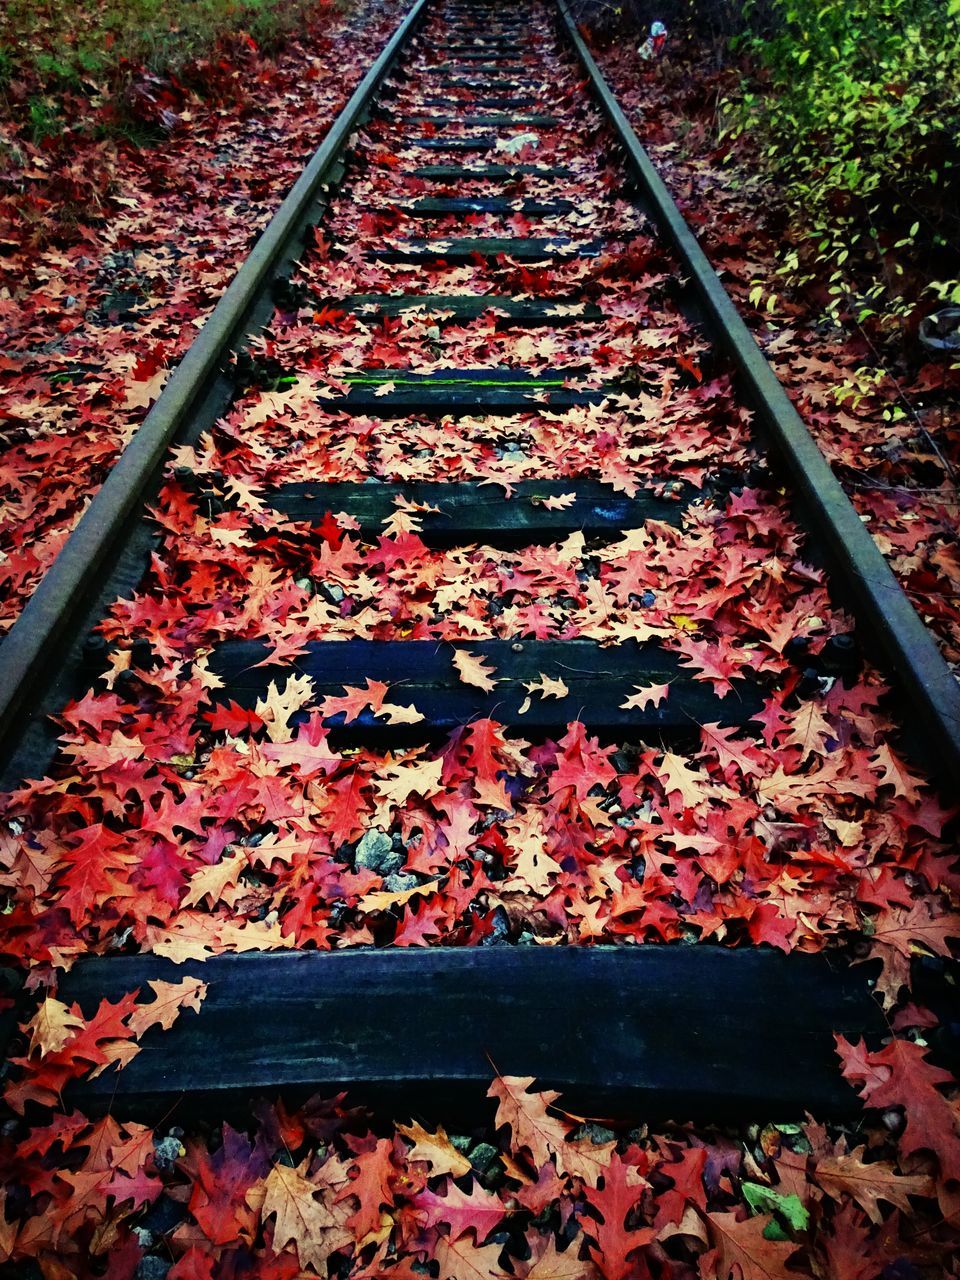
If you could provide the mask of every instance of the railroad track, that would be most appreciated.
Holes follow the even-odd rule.
[[[13,950],[39,964],[77,960],[59,991],[83,1007],[186,971],[210,984],[201,1012],[151,1039],[125,1070],[77,1086],[86,1106],[248,1094],[255,1087],[361,1085],[434,1103],[487,1082],[491,1068],[533,1076],[591,1105],[710,1116],[846,1110],[853,1099],[833,1068],[832,1035],[883,1031],[864,971],[820,947],[801,898],[822,923],[802,830],[817,786],[863,799],[870,784],[806,779],[809,747],[845,720],[851,733],[870,733],[899,708],[903,743],[948,782],[960,776],[960,699],[951,675],[730,303],[625,120],[564,7],[417,1],[231,286],[0,651],[3,730],[16,843],[58,851],[51,889],[8,916]],[[766,769],[764,753],[792,729],[793,779]],[[881,716],[862,650],[897,686]],[[844,839],[819,826],[825,861],[845,866]],[[737,844],[752,870],[735,879],[723,853]],[[782,865],[804,863],[791,898]]]

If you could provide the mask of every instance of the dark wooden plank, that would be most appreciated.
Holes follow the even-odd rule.
[[[507,77],[519,77],[524,74],[529,74],[531,69],[521,56],[511,57],[499,55],[495,57],[484,56],[481,60],[452,58],[448,60],[435,62],[423,70],[427,75],[443,75],[494,76],[502,73]]]
[[[479,213],[511,215],[515,213],[521,213],[528,218],[560,216],[577,210],[577,203],[566,198],[547,201],[523,200],[512,200],[501,197],[437,197],[423,199],[401,207],[408,216],[428,218]]]
[[[601,321],[604,313],[597,305],[574,298],[536,299],[518,298],[495,294],[477,295],[404,295],[373,294],[369,295],[352,295],[347,298],[324,300],[320,305],[336,310],[354,311],[366,317],[400,314],[415,309],[437,314],[448,313],[456,322],[472,319],[491,309],[507,313],[498,320],[498,325],[561,326]],[[581,308],[573,312],[568,308]]]
[[[512,96],[472,96],[468,99],[460,99],[455,97],[427,95],[418,100],[425,106],[438,107],[447,109],[456,104],[482,109],[511,110],[532,107],[540,104],[540,98],[533,94],[516,94]]]
[[[860,1101],[839,1075],[832,1032],[853,1038],[885,1030],[862,973],[822,956],[698,946],[645,945],[632,947],[520,947],[396,949],[227,955],[179,966],[151,956],[84,959],[62,979],[58,996],[92,1015],[102,997],[114,999],[155,979],[202,978],[209,986],[199,1013],[185,1012],[169,1030],[149,1029],[129,1066],[71,1087],[70,1102],[99,1111],[121,1101],[126,1115],[135,1102],[167,1109],[185,1093],[212,1106],[231,1092],[304,1088],[331,1093],[347,1086],[356,1102],[372,1091],[401,1094],[407,1104],[436,1106],[451,1097],[482,1096],[496,1068],[503,1074],[534,1076],[540,1087],[561,1089],[565,1106],[584,1113],[642,1118],[765,1121],[860,1114]]]
[[[424,150],[484,154],[494,150],[497,142],[496,135],[486,135],[480,137],[462,138],[428,137],[418,136],[399,139],[397,145],[404,147],[416,147]]]
[[[514,35],[507,36],[505,32],[500,31],[496,33],[486,32],[482,35],[474,35],[467,38],[453,39],[439,41],[433,48],[438,52],[446,54],[455,54],[461,52],[471,52],[480,50],[491,51],[498,51],[508,48],[513,48]],[[520,27],[513,30],[526,30],[525,24]],[[525,44],[525,50],[530,45]]]
[[[471,72],[488,67],[501,68],[511,71],[523,68],[526,63],[523,55],[501,47],[494,47],[487,50],[452,49],[440,47],[437,51],[444,58],[433,65],[439,68],[456,71],[461,69],[464,64],[470,64],[463,68]]]
[[[556,128],[562,123],[556,116],[537,114],[498,113],[490,114],[460,115],[441,115],[418,111],[403,114],[399,119],[420,123],[427,123],[442,127],[450,125],[461,125],[465,127],[487,128],[498,128],[504,126]]]
[[[343,375],[341,380],[351,385],[347,395],[324,397],[322,403],[329,411],[384,417],[410,415],[418,413],[463,415],[476,414],[510,415],[546,407],[553,413],[573,407],[600,403],[607,395],[616,394],[616,388],[581,390],[569,389],[564,383],[584,376],[582,370],[546,370],[537,377],[522,369],[495,368],[483,370],[438,370],[429,374],[416,374],[406,370],[381,370]]]
[[[505,640],[466,641],[457,646],[483,658],[494,670],[498,683],[490,693],[462,682],[453,664],[455,646],[437,641],[310,641],[296,659],[259,666],[271,651],[265,640],[227,641],[215,647],[208,664],[225,686],[210,695],[216,704],[234,700],[249,708],[264,695],[270,683],[296,672],[314,680],[317,700],[342,694],[344,685],[362,686],[367,677],[390,684],[401,703],[413,703],[425,720],[415,725],[387,726],[368,710],[341,732],[352,741],[420,741],[434,738],[479,717],[489,717],[522,732],[550,736],[564,733],[569,722],[579,718],[594,732],[619,739],[695,731],[704,723],[744,725],[762,709],[763,699],[757,686],[738,680],[733,693],[720,700],[708,683],[692,679],[676,654],[651,643],[626,642],[605,648],[590,640],[524,640],[516,643]],[[544,675],[563,680],[570,691],[565,698],[536,699],[522,716],[518,710],[528,694],[523,684]],[[622,705],[638,686],[671,684],[667,699],[658,707],[624,710]],[[343,712],[326,721],[330,727],[341,727]]]
[[[563,235],[550,237],[528,237],[412,238],[396,246],[372,247],[365,254],[366,259],[397,264],[430,261],[443,261],[457,263],[469,262],[477,257],[495,259],[504,256],[519,262],[551,262],[562,259],[599,257],[606,249],[606,241],[600,239],[574,241]]]
[[[467,482],[437,482],[394,484],[295,482],[261,494],[263,501],[289,519],[321,522],[326,512],[346,512],[356,519],[366,536],[376,536],[396,508],[396,497],[437,509],[422,516],[421,538],[429,545],[444,547],[476,543],[506,547],[554,542],[580,530],[586,536],[613,535],[655,519],[679,527],[691,493],[686,493],[683,500],[656,497],[644,490],[632,499],[593,479],[567,479],[517,482],[508,500],[499,487]],[[559,511],[544,507],[544,499],[575,493],[574,504]]]
[[[524,163],[506,164],[497,163],[468,168],[462,165],[448,164],[426,165],[415,168],[412,172],[413,177],[434,180],[442,180],[460,183],[468,181],[512,180],[519,176],[538,176],[546,179],[562,178],[566,179],[574,176],[568,167],[560,166],[542,166]]]
[[[465,89],[492,94],[506,94],[519,92],[529,88],[529,82],[519,78],[494,80],[490,79],[481,82],[473,78],[462,76],[436,75],[428,83],[438,88]]]

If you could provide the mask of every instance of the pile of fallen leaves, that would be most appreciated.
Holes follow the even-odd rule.
[[[555,159],[571,168],[575,207],[537,220],[536,234],[599,248],[530,265],[509,258],[397,263],[388,254],[405,243],[401,209],[417,196],[462,192],[410,175],[415,166],[460,156],[414,144],[395,120],[372,121],[358,142],[350,185],[318,230],[264,337],[238,366],[232,406],[207,434],[175,451],[151,518],[155,537],[147,575],[101,624],[108,654],[60,716],[58,746],[44,777],[26,780],[10,798],[0,844],[6,948],[46,990],[9,1083],[3,1247],[51,1277],[391,1276],[676,1280],[814,1276],[819,1280],[930,1280],[956,1273],[960,1152],[952,1078],[926,1056],[935,1018],[907,1002],[911,958],[950,953],[960,884],[945,830],[952,812],[899,753],[883,679],[863,662],[831,676],[822,657],[851,628],[754,442],[725,367],[683,315],[676,265],[633,208],[610,197],[623,183],[568,53],[559,51],[544,9],[535,48],[558,129],[501,139],[520,164]],[[194,966],[211,954],[249,950],[387,945],[590,944],[774,945],[784,950],[848,946],[876,962],[892,1035],[884,1046],[839,1044],[843,1071],[875,1114],[856,1131],[770,1124],[736,1135],[681,1127],[604,1131],[509,1077],[496,1080],[497,1119],[449,1140],[436,1123],[393,1126],[335,1101],[258,1106],[241,1132],[211,1123],[149,1129],[117,1115],[94,1122],[70,1105],[71,1081],[130,1062],[139,1045],[203,1004],[205,984],[195,976],[86,1010],[57,999],[55,972],[87,953],[144,950]],[[414,691],[368,678],[331,693],[297,668],[307,642],[369,639],[426,640],[447,648],[462,686],[494,695],[505,676],[475,651],[485,638],[658,644],[711,695],[751,687],[761,703],[751,735],[693,722],[684,741],[601,743],[565,680],[544,675],[527,683],[528,705],[556,699],[566,732],[544,738],[482,715],[438,743],[395,749],[350,744],[337,735],[365,716],[388,728],[423,720]],[[630,497],[645,489],[676,502],[676,517],[613,536],[582,535],[510,551],[473,542],[440,550],[424,534],[425,505],[402,499],[377,534],[325,503],[311,520],[288,518],[270,500],[286,482],[477,480],[516,502],[518,481],[586,475]],[[557,413],[541,397],[514,416],[374,418],[342,403],[359,379],[387,396],[405,375],[489,368],[548,374],[552,385],[586,392],[593,402]],[[348,296],[390,291],[425,294],[523,293],[570,313],[602,300],[604,321],[517,331],[495,307],[471,321],[411,311],[381,320],[345,306]],[[69,410],[91,432],[112,400],[155,396],[167,351],[147,347],[125,373],[84,371]],[[263,641],[263,694],[239,699],[216,673],[218,646],[241,638]],[[439,239],[493,231],[486,214],[418,220],[416,234]],[[535,171],[512,182],[514,235],[533,235],[520,204],[556,193]],[[670,705],[669,681],[634,688],[626,707]],[[415,111],[423,86],[402,79],[393,102]],[[197,313],[192,295],[184,304],[183,342]]]
[[[186,93],[174,137],[141,149],[126,140],[80,132],[62,147],[33,142],[21,131],[12,148],[0,148],[0,314],[5,339],[0,368],[0,628],[7,630],[164,384],[261,230],[396,25],[401,5],[387,0],[346,19],[332,13],[272,62],[248,50],[227,68],[236,91],[210,100]]]
[[[153,517],[157,537],[139,590],[114,604],[100,629],[112,646],[103,675],[62,713],[60,751],[47,778],[27,783],[11,797],[4,849],[8,950],[33,966],[134,945],[179,960],[260,947],[473,944],[487,940],[769,943],[808,951],[854,942],[883,962],[882,992],[891,1003],[904,985],[913,947],[945,955],[958,924],[950,904],[960,885],[943,832],[950,814],[895,748],[882,679],[866,665],[803,692],[802,671],[852,626],[832,601],[784,496],[772,487],[729,378],[675,301],[675,265],[630,206],[604,198],[620,182],[589,113],[583,145],[582,93],[570,62],[544,42],[554,113],[571,125],[543,135],[551,155],[572,167],[583,204],[537,226],[569,244],[604,232],[603,250],[528,267],[503,257],[466,264],[385,262],[369,222],[426,187],[411,171],[426,158],[392,119],[373,122],[358,143],[357,177],[334,203],[253,357],[238,369],[232,408],[196,445],[176,448]],[[385,725],[418,724],[424,714],[404,689],[369,680],[330,695],[296,667],[309,641],[430,640],[449,646],[462,684],[495,694],[501,674],[478,659],[470,643],[489,639],[656,643],[679,659],[685,675],[721,696],[750,683],[761,695],[760,734],[745,741],[713,721],[689,726],[695,746],[604,745],[588,733],[589,713],[562,682],[531,681],[530,699],[557,699],[567,734],[544,742],[508,735],[494,717],[476,719],[445,742],[399,751],[338,746],[328,735],[369,712]],[[677,499],[678,517],[607,538],[582,535],[510,552],[475,544],[438,551],[420,537],[423,512],[403,499],[376,539],[339,512],[319,508],[312,523],[285,517],[269,496],[285,482],[474,480],[497,484],[509,501],[519,479],[594,475],[630,497],[642,486]],[[352,379],[489,366],[555,372],[557,381],[598,392],[598,403],[553,413],[543,406],[514,416],[375,418],[337,407]],[[493,309],[468,322],[410,313],[379,320],[336,306],[343,297],[395,291],[429,294],[524,292],[574,307],[602,298],[604,321],[515,331]],[[239,703],[211,665],[224,640],[263,639],[264,696]],[[489,215],[417,221],[417,233],[483,232]],[[628,707],[669,704],[670,683],[634,689]],[[550,189],[535,173],[519,180],[518,200]],[[414,108],[422,88],[408,80],[395,101]]]
[[[896,1022],[897,1034],[880,1052],[839,1041],[843,1071],[885,1123],[848,1132],[808,1123],[755,1126],[744,1135],[687,1126],[609,1128],[562,1111],[558,1093],[531,1091],[532,1078],[496,1077],[488,1093],[497,1105],[470,1132],[448,1136],[441,1124],[389,1124],[339,1098],[314,1098],[294,1110],[259,1098],[245,1130],[210,1121],[185,1129],[166,1120],[154,1129],[113,1113],[93,1121],[57,1097],[74,1079],[127,1063],[138,1051],[138,1037],[202,1006],[207,986],[189,977],[179,983],[155,982],[148,1003],[131,994],[112,1004],[104,1000],[92,1018],[48,995],[25,1030],[29,1042],[6,1100],[21,1117],[6,1124],[0,1146],[5,1191],[0,1219],[0,1260],[35,1260],[44,1278],[205,1280],[244,1276],[290,1280],[305,1273],[336,1277],[456,1280],[741,1280],[938,1278],[955,1275],[960,1232],[960,1149],[956,1105],[939,1090],[951,1077],[928,1062],[919,1031],[930,1019],[909,1010]]]
[[[644,63],[637,55],[637,40],[622,40],[596,51],[600,64],[658,169],[808,426],[917,609],[940,640],[947,658],[960,661],[960,559],[956,534],[960,503],[960,416],[956,409],[960,368],[927,353],[916,338],[919,316],[934,304],[919,305],[910,326],[890,326],[881,314],[857,323],[855,306],[842,327],[824,320],[830,277],[790,290],[780,272],[789,220],[775,186],[765,179],[762,158],[750,137],[718,140],[716,105],[731,89],[731,72],[718,70],[710,55],[696,44],[678,41],[664,63]]]

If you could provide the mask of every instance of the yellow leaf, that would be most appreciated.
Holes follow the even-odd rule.
[[[170,373],[168,369],[160,368],[149,380],[134,382],[128,387],[124,403],[124,408],[128,409],[141,407],[145,408],[158,398]]]
[[[280,1164],[273,1167],[263,1186],[262,1220],[275,1215],[276,1219],[273,1240],[273,1251],[282,1252],[290,1242],[295,1245],[300,1265],[326,1271],[325,1262],[331,1251],[328,1240],[331,1229],[339,1226],[338,1219],[316,1195],[322,1190],[305,1175],[310,1161],[309,1156],[296,1168]]]
[[[191,878],[185,895],[180,904],[180,908],[198,905],[205,897],[209,897],[211,905],[216,905],[220,900],[226,888],[236,883],[240,873],[247,864],[246,859],[237,853],[223,858],[217,863],[207,866],[202,866]]]
[[[434,1135],[430,1133],[417,1122],[413,1122],[410,1126],[397,1125],[398,1132],[415,1145],[408,1155],[408,1161],[427,1161],[432,1167],[432,1177],[447,1174],[458,1177],[470,1172],[471,1166],[469,1160],[453,1146],[441,1125]]]
[[[39,1048],[42,1057],[51,1052],[57,1052],[65,1046],[77,1031],[85,1026],[83,1019],[70,1011],[66,1005],[49,995],[42,1003],[27,1028],[31,1036],[29,1050],[30,1055]]]
[[[485,692],[491,692],[498,681],[494,677],[494,669],[484,663],[484,659],[468,652],[464,649],[456,649],[453,656],[453,664],[462,682],[479,688]]]
[[[169,1029],[185,1008],[198,1012],[207,992],[207,984],[200,979],[185,977],[179,982],[169,982],[162,980],[152,980],[148,983],[157,998],[151,1004],[137,1005],[127,1021],[128,1027],[138,1039],[148,1028],[159,1024],[163,1029]]]
[[[661,704],[667,696],[669,691],[669,684],[663,684],[644,687],[634,686],[635,691],[619,708],[627,710],[631,709],[644,710],[648,705],[657,706]]]
[[[255,709],[256,713],[266,724],[268,736],[272,742],[289,741],[292,736],[288,724],[290,717],[314,698],[314,685],[309,676],[296,674],[288,677],[282,691],[275,680],[269,685],[265,699],[258,700]]]
[[[366,894],[360,899],[360,905],[365,912],[376,911],[383,911],[395,906],[402,906],[418,894],[429,895],[438,888],[440,881],[435,879],[416,886],[410,889],[394,893],[383,891],[377,891]]]

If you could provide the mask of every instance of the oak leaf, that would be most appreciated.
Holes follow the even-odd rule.
[[[443,1197],[428,1189],[421,1192],[414,1202],[415,1208],[423,1213],[426,1228],[449,1225],[451,1241],[473,1229],[477,1243],[484,1241],[506,1216],[507,1210],[497,1195],[485,1190],[474,1181],[469,1192],[465,1192],[452,1182]]]
[[[649,706],[658,706],[667,698],[669,691],[669,683],[657,685],[643,686],[634,686],[634,693],[628,696],[626,700],[620,705],[620,709],[627,710],[644,710]]]
[[[700,1276],[705,1280],[796,1280],[797,1272],[787,1270],[787,1263],[799,1247],[794,1242],[767,1239],[763,1232],[774,1219],[767,1215],[759,1215],[740,1221],[733,1212],[711,1212],[707,1220],[714,1248],[700,1258]]]
[[[578,1259],[577,1239],[562,1253],[558,1252],[554,1235],[550,1233],[543,1244],[543,1237],[538,1235],[532,1247],[531,1265],[523,1274],[522,1280],[596,1280],[598,1273],[595,1265],[592,1261]]]
[[[453,656],[453,664],[462,682],[479,688],[485,692],[492,692],[498,681],[494,678],[494,668],[485,664],[485,660],[464,649],[455,649]]]
[[[407,1157],[410,1161],[426,1161],[432,1165],[432,1176],[446,1174],[458,1177],[468,1173],[472,1167],[469,1160],[453,1146],[442,1126],[438,1126],[436,1133],[431,1134],[415,1120],[410,1126],[397,1125],[398,1132],[414,1145]]]
[[[866,1163],[861,1159],[866,1146],[862,1145],[850,1152],[841,1150],[836,1154],[819,1160],[816,1165],[814,1176],[819,1185],[834,1199],[839,1200],[845,1194],[853,1198],[865,1211],[872,1222],[879,1224],[883,1216],[877,1204],[881,1199],[907,1213],[911,1211],[909,1196],[932,1196],[934,1192],[933,1179],[924,1174],[898,1175],[893,1164],[879,1160]]]
[[[168,1030],[185,1008],[198,1012],[207,992],[207,983],[199,979],[186,977],[177,983],[163,980],[150,980],[149,985],[157,998],[150,1004],[137,1004],[127,1021],[127,1025],[137,1039],[149,1028],[158,1025]]]
[[[512,1280],[509,1274],[502,1269],[499,1262],[502,1246],[497,1244],[477,1246],[466,1235],[456,1240],[440,1235],[435,1242],[434,1257],[440,1267],[438,1280]]]
[[[405,724],[415,724],[424,721],[424,716],[412,704],[407,706],[385,702],[380,707],[379,714],[385,718],[388,724],[392,725]]]
[[[951,951],[948,939],[960,939],[960,913],[934,915],[932,904],[921,901],[906,910],[894,907],[885,908],[876,919],[870,939],[872,960],[879,956],[883,964],[883,971],[877,985],[888,1005],[897,998],[902,987],[909,985],[911,957],[922,949],[935,954],[950,957]]]
[[[30,1034],[29,1055],[39,1049],[41,1057],[47,1054],[60,1051],[85,1024],[81,1016],[53,997],[48,996],[44,999],[35,1015],[25,1029]]]
[[[878,1280],[886,1261],[877,1249],[863,1216],[852,1202],[848,1202],[832,1215],[828,1231],[819,1232],[818,1244],[826,1264],[822,1274],[830,1280]]]
[[[668,798],[675,795],[679,796],[681,805],[685,808],[694,808],[704,803],[708,797],[705,780],[700,773],[690,768],[683,756],[665,750],[660,765],[655,766],[655,771]]]
[[[320,715],[324,720],[343,713],[345,724],[354,721],[369,707],[373,713],[377,713],[382,706],[389,689],[388,684],[366,677],[365,688],[345,686],[343,695],[325,697],[319,704]]]
[[[208,866],[204,865],[198,868],[191,877],[185,893],[180,903],[181,908],[198,905],[203,899],[208,897],[212,906],[217,904],[228,887],[235,885],[241,872],[247,867],[247,858],[239,853],[234,853]]]
[[[497,1075],[486,1095],[497,1100],[496,1124],[498,1128],[505,1125],[511,1129],[513,1150],[529,1152],[537,1169],[541,1167],[562,1148],[566,1138],[565,1125],[558,1119],[548,1114],[547,1107],[560,1096],[558,1092],[547,1090],[533,1093],[527,1092],[536,1078]]]
[[[532,704],[530,694],[539,693],[544,701],[550,697],[562,699],[568,696],[569,690],[562,679],[555,679],[542,674],[535,680],[522,682],[528,694],[518,709],[518,714],[525,714]]]
[[[869,1051],[862,1039],[854,1045],[838,1035],[835,1039],[845,1079],[858,1086],[861,1096],[869,1106],[882,1110],[892,1107],[904,1108],[905,1126],[899,1141],[901,1155],[908,1156],[921,1149],[936,1153],[944,1179],[960,1179],[960,1137],[956,1107],[940,1092],[938,1086],[954,1083],[951,1073],[931,1063],[926,1057],[928,1047],[896,1037],[878,1051]]]
[[[313,1267],[319,1271],[324,1267],[331,1250],[327,1245],[327,1236],[330,1229],[338,1226],[338,1220],[317,1196],[321,1189],[305,1175],[311,1159],[308,1155],[297,1168],[281,1164],[274,1165],[264,1182],[261,1215],[263,1221],[275,1216],[273,1243],[276,1251],[280,1252],[290,1243],[294,1244],[301,1267]]]
[[[363,1241],[381,1225],[381,1207],[392,1204],[393,1194],[390,1183],[397,1172],[392,1160],[393,1142],[391,1138],[378,1139],[373,1149],[359,1153],[351,1163],[357,1174],[341,1186],[334,1200],[339,1203],[348,1198],[357,1199],[359,1208],[346,1221],[345,1225],[353,1231],[358,1241]]]
[[[290,740],[291,732],[288,726],[291,717],[314,698],[314,682],[306,675],[293,674],[288,676],[282,690],[276,681],[270,683],[266,697],[257,701],[255,711],[266,726],[269,739],[273,742],[285,742]]]
[[[540,499],[540,505],[547,510],[564,510],[569,508],[575,504],[576,500],[576,492],[569,492],[558,495],[553,495]]]
[[[583,1229],[591,1238],[589,1250],[605,1280],[626,1280],[635,1273],[631,1255],[656,1238],[657,1230],[647,1225],[630,1229],[626,1222],[638,1205],[648,1184],[638,1169],[615,1154],[611,1154],[608,1166],[603,1172],[602,1185],[585,1191],[587,1200],[601,1221],[583,1218]]]

